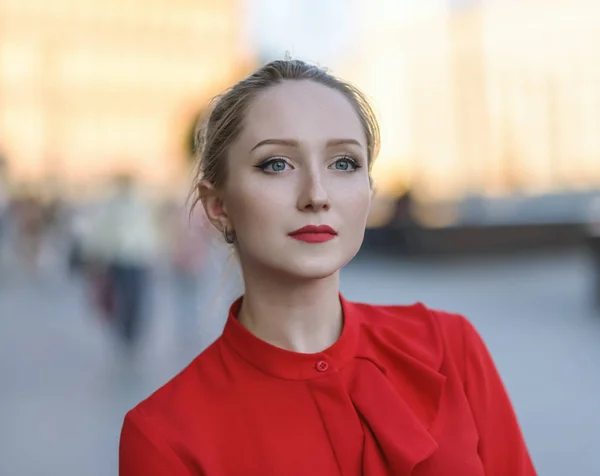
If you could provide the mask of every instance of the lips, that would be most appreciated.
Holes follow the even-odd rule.
[[[334,229],[327,225],[322,225],[316,226],[312,225],[308,225],[290,233],[289,236],[297,240],[298,240],[310,243],[320,243],[334,239],[337,235]]]

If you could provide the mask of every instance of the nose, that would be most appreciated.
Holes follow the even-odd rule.
[[[322,211],[327,210],[331,207],[330,198],[326,188],[323,183],[322,177],[317,173],[310,173],[303,182],[301,191],[298,198],[297,206],[300,211]]]

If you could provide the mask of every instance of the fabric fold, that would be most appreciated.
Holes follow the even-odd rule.
[[[350,397],[362,421],[365,435],[363,458],[364,468],[370,468],[370,475],[382,474],[409,475],[418,464],[432,456],[438,448],[438,444],[428,431],[435,418],[445,381],[444,376],[432,370],[423,373],[419,379],[423,387],[419,397],[422,401],[421,408],[427,409],[428,419],[424,420],[393,386],[381,370],[371,360],[359,359],[355,364],[355,371],[349,391]],[[373,473],[373,468],[380,468],[379,473]]]

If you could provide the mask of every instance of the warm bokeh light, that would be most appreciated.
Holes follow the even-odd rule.
[[[186,159],[185,141],[192,120],[208,99],[239,77],[249,61],[239,36],[241,21],[237,0],[180,2],[102,1],[83,2],[55,1],[49,2],[0,0],[0,147],[9,158],[13,175],[19,179],[38,180],[48,176],[59,177],[61,181],[81,184],[95,181],[117,169],[129,169],[155,185],[166,185],[179,174]]]
[[[336,2],[322,12],[327,22],[340,20],[339,39],[319,54],[318,41],[325,42],[330,30],[326,24],[315,23],[312,44],[297,24],[287,44],[285,24],[291,16],[310,18],[309,6],[278,14],[267,1],[253,16],[247,13],[260,4],[236,0],[187,2],[95,1],[84,3],[0,0],[0,147],[10,160],[13,177],[37,180],[51,176],[69,183],[90,183],[118,168],[132,169],[154,184],[169,183],[183,171],[186,137],[192,120],[208,99],[245,73],[259,59],[283,53],[290,47],[334,66],[334,71],[354,82],[372,97],[381,120],[383,138],[381,154],[374,172],[381,196],[394,196],[411,187],[420,201],[456,200],[467,195],[499,195],[570,190],[600,186],[600,60],[600,4],[593,0],[453,1],[408,1]]]
[[[361,4],[362,43],[359,58],[348,62],[344,72],[373,97],[381,117],[383,138],[381,156],[374,172],[381,192],[394,195],[411,185],[423,200],[455,199],[468,194],[539,193],[600,185],[600,137],[597,133],[600,122],[600,61],[600,4],[592,0],[519,1],[451,2],[463,5],[452,8],[446,2],[426,1],[407,10],[407,3],[382,1]]]

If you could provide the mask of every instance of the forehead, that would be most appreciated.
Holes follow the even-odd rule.
[[[366,139],[359,115],[351,103],[342,93],[327,86],[308,80],[289,80],[261,92],[251,103],[245,115],[243,131],[239,140],[252,142],[272,138],[285,138],[303,141],[326,141],[330,139],[354,138],[366,146]]]

